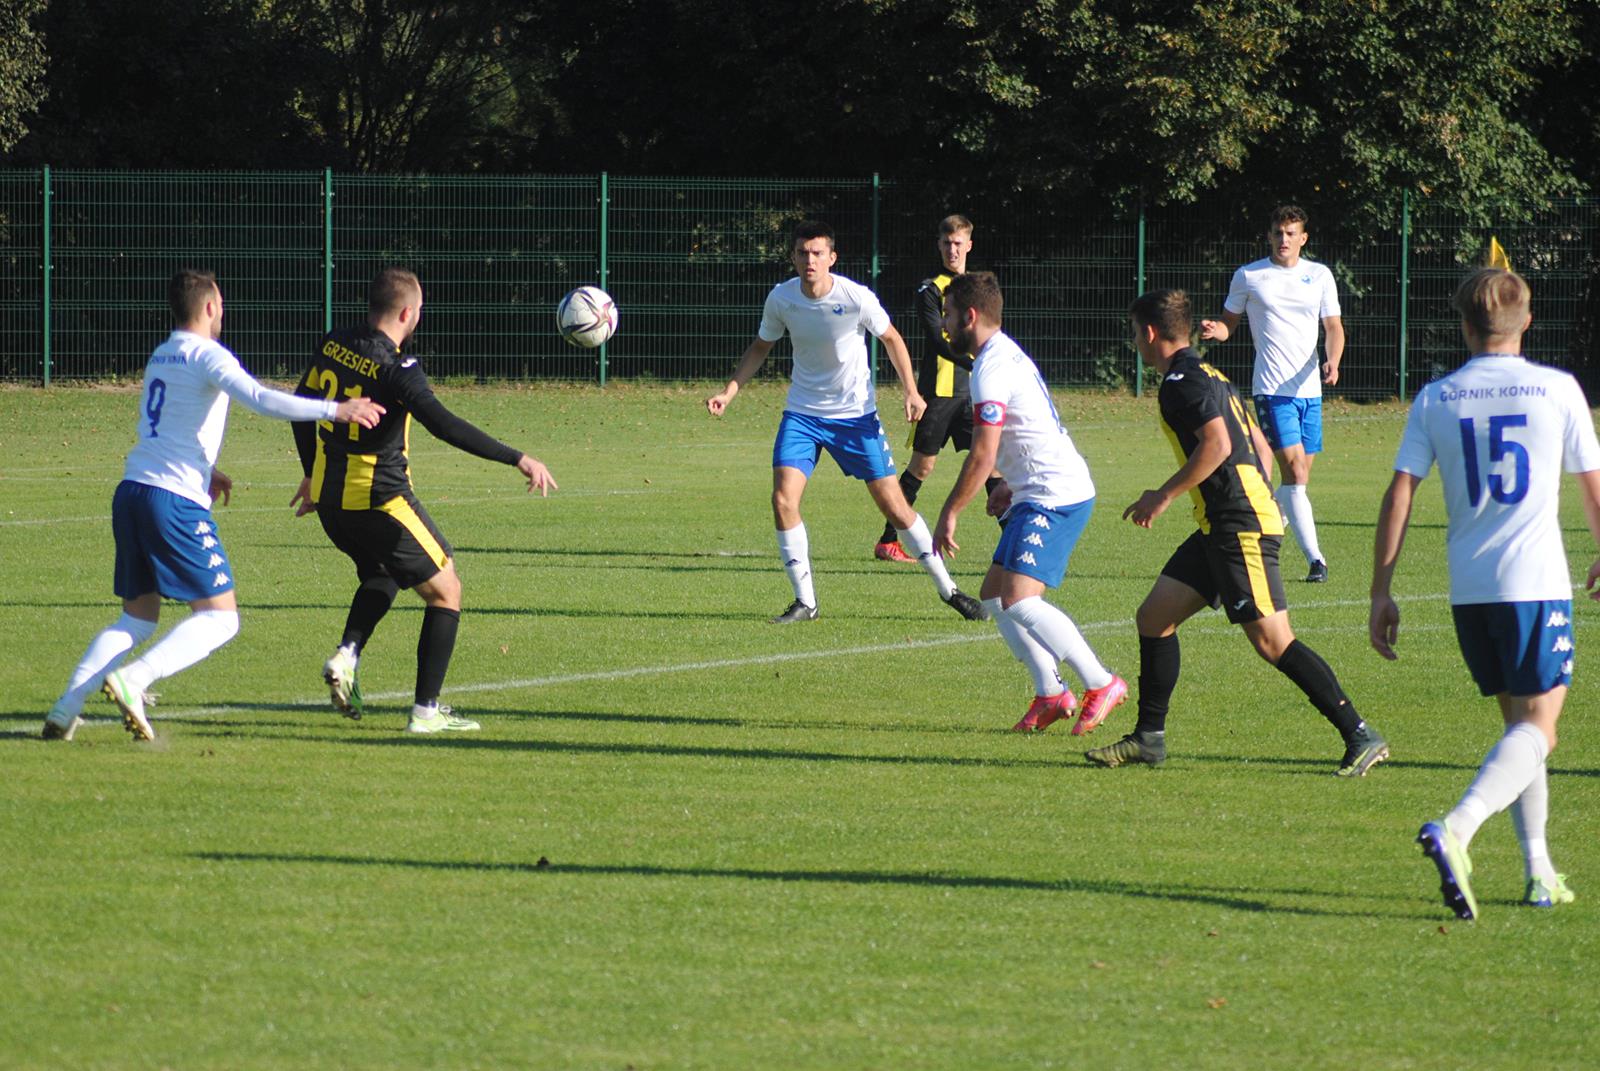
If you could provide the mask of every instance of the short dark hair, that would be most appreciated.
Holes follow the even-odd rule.
[[[1525,280],[1515,272],[1498,268],[1483,268],[1466,277],[1458,287],[1452,302],[1468,328],[1480,338],[1518,334],[1522,331],[1530,316],[1531,290]]]
[[[970,237],[974,229],[972,221],[964,215],[958,213],[949,215],[942,220],[939,225],[939,232],[941,236],[965,231]]]
[[[369,285],[368,292],[369,314],[382,315],[396,313],[414,297],[421,298],[421,284],[416,274],[406,269],[395,267],[386,267],[375,276]]]
[[[1309,232],[1309,217],[1305,210],[1298,205],[1284,204],[1274,208],[1269,215],[1268,223],[1270,228],[1293,222],[1298,222],[1302,225],[1302,229]]]
[[[205,304],[213,294],[220,292],[214,272],[184,268],[175,273],[169,282],[169,306],[176,323],[185,324],[192,322],[202,315]]]
[[[977,271],[956,276],[949,285],[945,293],[946,307],[963,310],[969,308],[976,309],[981,320],[998,326],[1002,323],[1003,297],[996,275],[987,271]]]
[[[1154,327],[1159,337],[1167,341],[1186,342],[1192,338],[1192,311],[1190,299],[1185,290],[1168,288],[1149,291],[1136,298],[1129,308],[1129,315],[1139,327]]]
[[[826,239],[830,252],[836,248],[834,229],[827,223],[817,220],[804,220],[796,225],[793,231],[791,246],[791,250],[795,249],[805,242],[817,238]]]

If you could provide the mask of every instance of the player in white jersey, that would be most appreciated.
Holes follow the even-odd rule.
[[[71,739],[80,724],[85,698],[99,688],[116,704],[135,739],[154,739],[143,699],[148,686],[203,659],[238,633],[238,618],[232,570],[209,507],[216,496],[228,503],[233,482],[215,464],[224,435],[230,397],[263,415],[286,420],[330,420],[375,426],[384,409],[367,399],[312,400],[265,388],[244,371],[233,354],[216,342],[223,318],[222,296],[212,273],[183,270],[169,284],[169,300],[177,327],[146,363],[135,442],[113,501],[112,523],[116,546],[114,591],[123,601],[123,615],[93,639],[46,719],[42,734],[45,739]],[[128,652],[154,635],[163,596],[189,603],[193,613],[131,665],[116,669]]]
[[[882,341],[904,390],[907,421],[918,420],[927,406],[917,390],[906,345],[871,289],[830,271],[837,259],[832,228],[814,220],[797,225],[790,250],[797,277],[773,288],[766,301],[758,335],[748,346],[727,386],[705,402],[710,413],[720,417],[745,383],[760,369],[773,345],[787,333],[794,349],[791,385],[773,451],[773,510],[780,556],[793,589],[794,601],[772,621],[783,624],[816,619],[818,605],[810,565],[808,538],[800,511],[802,496],[823,450],[827,450],[846,474],[864,481],[875,503],[934,582],[941,599],[970,621],[986,616],[979,602],[956,588],[935,548],[925,520],[907,503],[895,476],[895,465],[878,416],[865,336],[869,332]]]
[[[1370,643],[1392,661],[1401,617],[1390,590],[1418,484],[1437,463],[1448,515],[1447,540],[1452,610],[1459,647],[1481,694],[1497,698],[1505,729],[1464,796],[1442,820],[1424,823],[1417,839],[1439,870],[1444,903],[1465,920],[1478,916],[1467,847],[1486,818],[1509,807],[1526,860],[1525,904],[1546,908],[1575,898],[1550,859],[1545,837],[1548,798],[1546,760],[1556,744],[1556,726],[1573,673],[1572,587],[1557,512],[1562,470],[1576,475],[1590,532],[1600,545],[1600,448],[1584,392],[1569,374],[1530,363],[1521,354],[1522,335],[1531,321],[1529,288],[1519,275],[1488,267],[1465,279],[1454,298],[1471,358],[1461,369],[1424,387],[1413,403],[1378,521],[1369,620]],[[1600,600],[1599,558],[1588,569],[1586,587]]]
[[[997,469],[1003,480],[989,492],[988,513],[1002,517],[1003,532],[979,594],[1013,655],[1032,673],[1036,696],[1014,731],[1041,731],[1071,712],[1077,701],[1057,670],[1064,660],[1080,678],[1085,688],[1082,710],[1071,732],[1076,736],[1094,730],[1128,693],[1127,683],[1104,668],[1070,617],[1042,598],[1046,589],[1060,585],[1071,554],[1092,513],[1095,490],[1088,468],[1063,426],[1038,367],[1002,329],[1003,294],[993,273],[976,272],[956,276],[945,293],[944,326],[954,352],[975,356],[970,382],[974,430],[968,456],[934,528],[935,545],[948,556],[960,550],[955,535],[959,515]]]
[[[1327,564],[1319,543],[1307,486],[1313,461],[1323,447],[1321,387],[1337,384],[1345,340],[1340,308],[1332,274],[1325,265],[1302,258],[1301,252],[1308,238],[1306,212],[1297,206],[1283,205],[1272,210],[1267,233],[1269,256],[1235,270],[1220,320],[1201,321],[1201,339],[1225,342],[1243,318],[1250,323],[1255,355],[1252,391],[1258,419],[1278,462],[1280,484],[1275,497],[1310,566],[1306,582],[1326,582]],[[1319,366],[1317,347],[1319,324],[1324,335],[1325,361]]]

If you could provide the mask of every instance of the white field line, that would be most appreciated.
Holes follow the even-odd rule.
[[[785,652],[754,656],[624,668],[447,686],[448,696],[527,690],[581,683],[612,681],[643,677],[771,665],[794,662],[924,650],[972,643],[1000,641],[998,633],[987,628],[967,634],[928,640],[905,641],[800,652]],[[237,713],[246,708],[225,704],[185,710],[166,710],[151,714],[151,720],[177,720]],[[1187,626],[1185,635],[1233,633],[1237,627],[1223,621]],[[1344,599],[1301,603],[1299,608],[1305,610],[1369,605],[1368,599]],[[1096,632],[1116,628],[1132,628],[1132,617],[1079,624],[1081,632]],[[284,700],[281,705],[287,708],[326,707],[328,698],[320,695],[313,699]],[[368,694],[366,698],[379,701],[401,700],[413,694],[410,690]],[[1435,602],[1447,598],[1445,593],[1430,595],[1397,597],[1397,603]],[[1453,630],[1453,625],[1409,626],[1404,633]],[[86,724],[115,724],[117,719],[85,718]],[[1330,628],[1296,629],[1297,633],[1317,633],[1334,631]]]

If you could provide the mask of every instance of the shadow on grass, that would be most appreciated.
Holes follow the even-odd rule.
[[[1269,902],[1219,887],[1069,878],[1050,880],[997,875],[970,875],[867,870],[811,870],[604,864],[458,861],[345,855],[206,851],[189,853],[190,858],[222,863],[267,863],[390,867],[415,869],[536,875],[621,876],[626,877],[719,879],[762,882],[861,885],[899,885],[937,888],[1115,895],[1133,898],[1206,904],[1244,912],[1329,917],[1372,917],[1376,915],[1399,919],[1434,918],[1438,911],[1404,911],[1362,908],[1344,911]],[[1350,899],[1348,891],[1264,889],[1270,894]]]
[[[1065,762],[1082,761],[1075,751],[1059,758],[1027,758],[851,753],[759,747],[749,748],[609,742],[601,743],[543,740],[514,740],[456,734],[423,736],[403,734],[366,738],[273,734],[271,739],[388,748],[429,748],[473,752],[510,752],[654,756],[658,757],[810,762],[833,762],[944,767],[1015,768],[1059,768]],[[237,728],[196,731],[195,736],[230,736],[245,735]]]

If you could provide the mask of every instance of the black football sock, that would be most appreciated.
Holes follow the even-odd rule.
[[[417,669],[415,701],[419,706],[436,702],[442,690],[443,683],[453,653],[461,611],[430,606],[425,609],[417,650]]]
[[[901,473],[899,480],[899,485],[908,505],[914,504],[923,482],[908,470]],[[881,543],[897,542],[899,536],[892,522],[886,524],[879,541]]]
[[[1366,726],[1343,691],[1333,670],[1319,654],[1296,639],[1286,648],[1275,667],[1296,684],[1325,718],[1336,727],[1347,742]]]
[[[1163,733],[1171,697],[1179,677],[1181,658],[1179,638],[1175,633],[1164,637],[1140,636],[1140,665],[1138,711],[1135,733]]]
[[[389,576],[373,576],[362,582],[352,600],[339,646],[351,646],[358,655],[378,624],[389,610],[399,591],[399,585]]]

